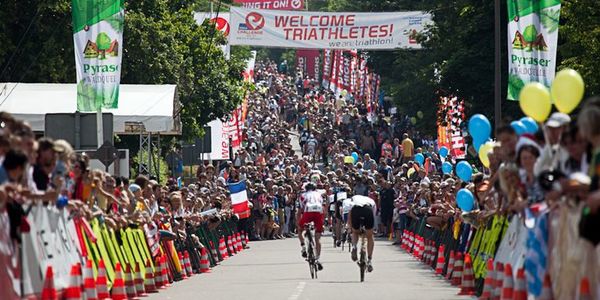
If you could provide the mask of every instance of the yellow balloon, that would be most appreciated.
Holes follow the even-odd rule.
[[[494,147],[494,143],[492,142],[486,142],[486,143],[482,145],[479,149],[478,154],[479,158],[483,165],[487,168],[489,168],[490,164],[490,160],[489,159],[488,154]]]
[[[552,107],[549,90],[542,84],[537,82],[533,82],[525,85],[521,91],[519,97],[519,103],[523,112],[528,116],[539,122],[544,122],[548,117],[551,111]]]
[[[412,176],[412,174],[416,171],[412,168],[407,171],[407,175],[408,177]]]
[[[565,69],[557,73],[551,87],[551,92],[552,98],[556,107],[560,112],[568,114],[572,112],[580,103],[584,95],[584,81],[577,71],[570,69]]]
[[[344,163],[353,164],[354,162],[354,158],[351,156],[346,156],[344,159]]]

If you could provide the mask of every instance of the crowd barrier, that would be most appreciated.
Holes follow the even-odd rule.
[[[440,277],[449,280],[451,284],[460,287],[459,295],[475,295],[483,299],[598,299],[600,292],[598,282],[600,275],[598,250],[590,243],[580,237],[578,229],[582,205],[565,204],[560,207],[536,216],[510,215],[497,215],[489,218],[485,224],[476,227],[451,218],[442,229],[434,229],[426,224],[425,218],[411,220],[409,225],[402,233],[400,247],[430,267]]]
[[[162,224],[158,227],[153,224],[138,228],[134,225],[116,230],[110,228],[99,217],[90,221],[56,207],[39,204],[31,207],[24,214],[18,234],[10,233],[11,221],[6,213],[0,215],[0,286],[11,287],[0,292],[0,299],[56,299],[60,297],[67,299],[96,299],[85,295],[86,291],[102,294],[105,289],[113,299],[122,299],[122,295],[133,297],[132,291],[140,293],[155,292],[173,282],[187,278],[197,273],[205,273],[222,261],[246,248],[249,239],[245,233],[238,231],[236,221],[230,220],[199,226],[189,226],[185,229],[187,238],[178,238],[168,230],[168,224]],[[21,243],[11,243],[15,236]],[[74,285],[81,295],[76,293]],[[17,249],[12,245],[20,245]]]

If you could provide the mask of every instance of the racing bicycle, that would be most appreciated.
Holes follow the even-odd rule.
[[[315,242],[313,237],[313,233],[314,227],[312,223],[308,223],[310,224],[305,224],[304,228],[305,236],[308,245],[307,248],[307,256],[306,261],[308,262],[311,276],[312,279],[318,278],[317,273],[318,269],[315,252]]]
[[[359,260],[357,262],[360,272],[360,282],[364,282],[365,271],[367,270],[367,264],[366,243],[366,230],[364,225],[361,225],[359,230],[360,250]],[[360,218],[363,219],[365,218]]]

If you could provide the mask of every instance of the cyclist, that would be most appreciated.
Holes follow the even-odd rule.
[[[312,222],[314,223],[315,231],[316,263],[319,270],[323,270],[323,267],[319,260],[321,251],[321,247],[320,238],[323,231],[324,213],[326,210],[326,202],[324,201],[324,197],[322,193],[316,190],[316,186],[312,183],[307,183],[305,187],[306,192],[301,195],[300,200],[300,208],[299,212],[303,213],[299,219],[298,236],[300,241],[302,257],[306,258],[307,255],[303,232],[305,224]]]
[[[352,244],[351,257],[353,261],[358,261],[357,252],[357,244],[361,225],[364,226],[366,231],[367,245],[367,254],[368,258],[367,265],[367,271],[372,273],[373,269],[371,262],[374,246],[374,239],[373,235],[375,200],[365,196],[356,195],[352,197],[352,207],[348,216],[349,224],[352,229]]]

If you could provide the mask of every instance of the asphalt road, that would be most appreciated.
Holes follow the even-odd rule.
[[[321,260],[325,269],[319,273],[319,279],[311,279],[307,263],[301,258],[298,239],[254,242],[250,243],[250,248],[223,262],[209,273],[196,275],[189,279],[175,283],[171,287],[145,299],[240,299],[325,300],[342,299],[346,300],[357,299],[373,300],[396,299],[470,299],[470,297],[455,296],[459,289],[451,286],[448,282],[435,276],[431,270],[415,260],[396,246],[392,246],[390,242],[382,240],[376,242],[373,264],[374,272],[367,274],[364,283],[359,282],[359,271],[357,265],[351,262],[349,252],[341,252],[340,248],[333,248],[331,236],[323,237],[324,246]]]

